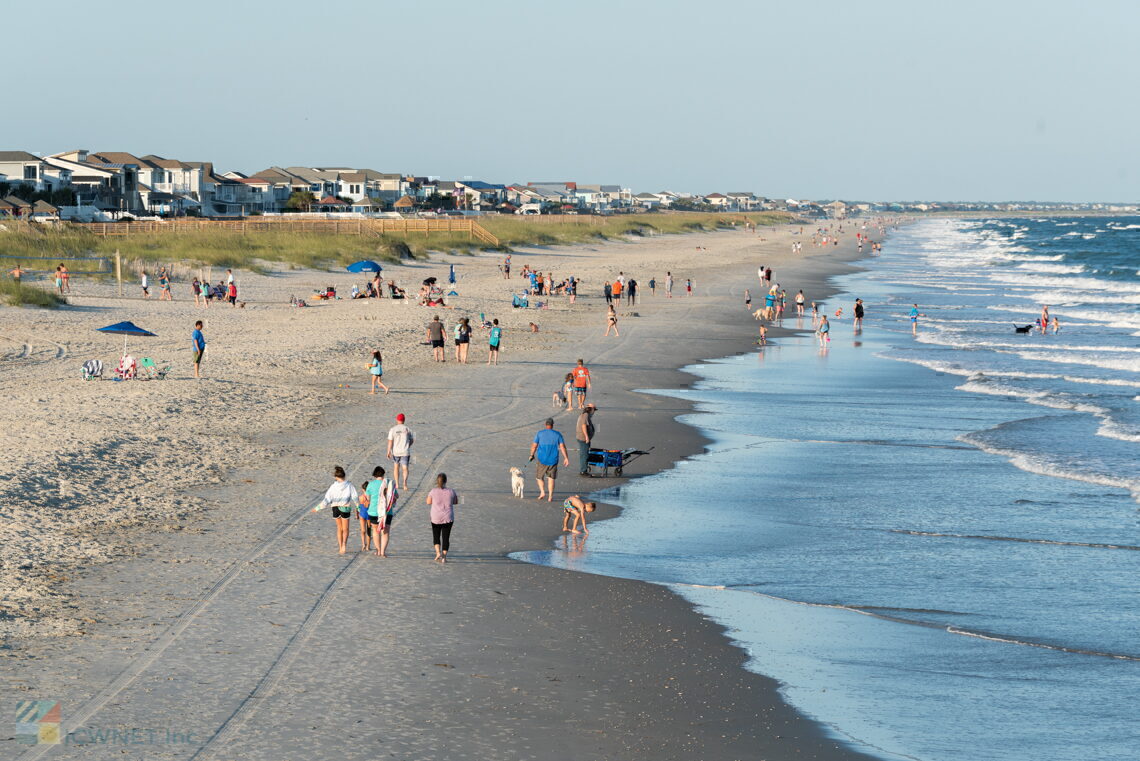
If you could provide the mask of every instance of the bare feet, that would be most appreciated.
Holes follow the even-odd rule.
[[[434,559],[435,562],[440,562],[442,556],[437,554]]]
[[[541,501],[547,496],[544,494],[540,494],[536,497],[536,501]]]

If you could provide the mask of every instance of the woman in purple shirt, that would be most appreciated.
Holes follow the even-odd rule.
[[[442,563],[446,563],[446,558],[449,547],[449,539],[454,520],[454,505],[458,503],[458,498],[456,492],[446,486],[447,480],[446,474],[439,473],[436,480],[437,484],[429,493],[426,499],[426,504],[430,506],[430,517],[436,561]]]

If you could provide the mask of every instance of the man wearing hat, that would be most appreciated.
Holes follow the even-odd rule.
[[[536,480],[538,484],[539,492],[538,500],[546,499],[552,502],[555,482],[557,476],[558,460],[560,454],[564,465],[569,468],[569,461],[563,435],[554,429],[554,418],[548,418],[545,422],[545,427],[536,433],[530,451],[530,460],[538,460],[536,467]]]
[[[588,467],[588,460],[590,444],[594,436],[595,430],[592,420],[592,415],[597,409],[595,404],[588,402],[579,416],[576,426],[576,439],[578,443],[580,460],[579,469],[579,474],[583,476],[589,476]]]
[[[396,416],[397,424],[389,430],[387,438],[387,458],[395,463],[393,479],[396,484],[403,483],[399,488],[407,490],[410,459],[410,449],[414,441],[414,436],[405,424],[406,416],[401,413]]]

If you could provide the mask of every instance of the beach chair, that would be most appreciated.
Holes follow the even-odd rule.
[[[143,380],[165,380],[167,374],[172,366],[168,364],[161,368],[158,367],[153,359],[148,357],[144,357],[139,361],[138,379]]]
[[[82,367],[83,377],[85,381],[94,379],[101,378],[103,373],[103,364],[101,360],[97,359],[90,359],[85,362]]]
[[[127,380],[136,378],[137,368],[137,364],[133,356],[128,355],[124,355],[121,359],[118,367],[113,370],[117,380]]]

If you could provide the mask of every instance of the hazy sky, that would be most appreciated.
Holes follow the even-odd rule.
[[[617,183],[639,190],[751,191],[774,198],[1138,200],[1140,177],[1140,55],[1136,42],[1140,2],[776,2],[448,0],[155,3],[54,0],[50,3],[6,2],[0,12],[5,63],[0,111],[0,149],[53,153],[81,147],[214,162],[220,170],[256,171],[271,165],[363,165],[377,170],[501,182],[562,181]]]

